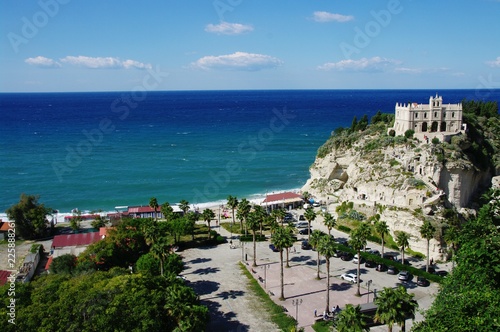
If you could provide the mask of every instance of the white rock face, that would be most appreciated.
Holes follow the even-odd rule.
[[[311,177],[301,189],[310,193],[328,204],[334,204],[344,202],[354,202],[356,210],[365,213],[369,216],[380,212],[380,205],[384,208],[380,218],[388,223],[393,237],[395,232],[401,230],[411,234],[410,249],[426,254],[427,241],[421,238],[419,229],[426,218],[433,220],[436,225],[444,221],[437,216],[442,209],[453,206],[458,210],[467,207],[478,189],[490,186],[491,177],[488,172],[481,172],[466,160],[447,161],[444,165],[436,156],[438,152],[432,144],[419,143],[413,148],[402,145],[368,152],[363,147],[371,137],[367,137],[354,144],[351,148],[334,150],[323,158],[317,158],[310,169]],[[440,241],[430,240],[431,256],[435,260],[442,258]]]

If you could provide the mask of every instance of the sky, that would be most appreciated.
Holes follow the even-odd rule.
[[[36,1],[2,0],[0,6],[1,45],[0,50],[0,92],[55,92],[88,91],[279,89],[500,89],[500,0],[184,0],[153,0],[143,1],[121,0],[40,0]]]

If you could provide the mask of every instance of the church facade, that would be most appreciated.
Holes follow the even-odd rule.
[[[462,130],[462,104],[443,104],[443,97],[437,95],[429,98],[429,104],[423,104],[413,103],[403,104],[397,103],[395,107],[395,121],[393,129],[396,135],[403,135],[408,130],[413,130],[415,134],[424,133],[433,133],[446,135],[455,134]]]

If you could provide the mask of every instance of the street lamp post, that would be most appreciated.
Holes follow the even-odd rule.
[[[295,317],[296,321],[296,325],[298,328],[298,307],[302,304],[303,300],[301,299],[295,299],[297,300],[292,300],[292,305],[295,306],[296,310],[296,314]]]
[[[368,290],[367,303],[369,302],[370,286],[372,284],[372,280],[368,280],[366,284],[368,288]]]
[[[265,290],[267,290],[267,269],[271,268],[269,264],[266,264],[261,267],[262,268],[264,269],[264,282]]]

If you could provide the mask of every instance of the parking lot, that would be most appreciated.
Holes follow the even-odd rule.
[[[301,248],[301,242],[308,236],[298,234],[298,238],[290,252],[289,257],[290,268],[285,268],[284,274],[285,292],[286,301],[279,301],[280,288],[279,253],[272,251],[269,247],[269,242],[261,242],[257,244],[257,267],[251,267],[252,259],[252,243],[244,243],[242,250],[248,260],[247,267],[253,274],[270,293],[275,302],[285,307],[290,315],[298,318],[299,326],[303,327],[308,331],[312,331],[311,325],[320,317],[315,317],[314,312],[321,316],[326,308],[326,266],[324,258],[320,256],[320,280],[316,280],[317,252],[309,249],[305,250]],[[401,285],[407,288],[409,293],[413,293],[419,305],[419,310],[416,316],[416,321],[423,319],[421,311],[429,308],[438,289],[438,284],[432,283],[425,288],[417,285],[415,276],[409,276],[407,280],[399,280],[397,272],[393,276],[385,271],[377,271],[375,266],[366,268],[363,262],[360,269],[360,288],[361,297],[355,296],[357,285],[341,278],[342,274],[357,274],[357,263],[353,260],[343,260],[339,258],[331,258],[330,279],[330,306],[338,306],[343,307],[347,304],[361,304],[373,301],[374,296],[385,287],[394,287]],[[414,268],[425,268],[425,261],[404,256]],[[348,236],[344,233],[332,229],[332,233],[337,241],[348,241]],[[312,229],[319,229],[327,233],[326,227],[322,224],[322,220],[319,218],[312,222]],[[435,264],[436,269],[449,270],[451,264]],[[367,243],[371,249],[381,251],[381,246],[374,243]],[[385,253],[398,257],[400,252],[385,249]],[[381,326],[370,329],[374,331],[385,331],[387,326]],[[408,319],[407,324],[408,330],[411,326],[412,322]]]

